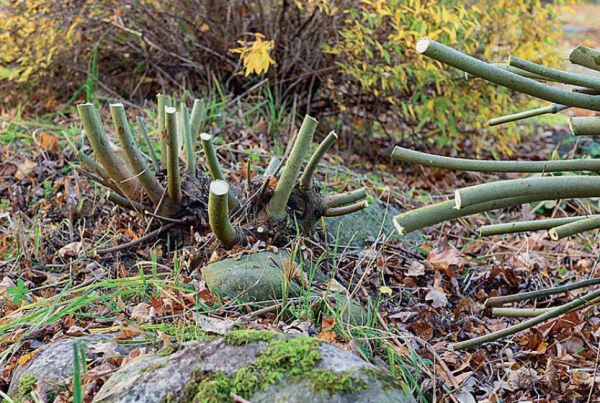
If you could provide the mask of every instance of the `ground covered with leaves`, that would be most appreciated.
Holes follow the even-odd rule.
[[[262,243],[228,251],[218,248],[206,232],[194,227],[102,256],[95,251],[136,241],[156,227],[156,221],[117,207],[106,199],[106,192],[73,167],[74,159],[63,136],[81,140],[80,123],[68,104],[62,113],[40,119],[20,115],[17,110],[2,111],[0,141],[0,391],[6,392],[15,367],[27,363],[44,345],[64,337],[118,332],[115,342],[143,339],[165,347],[181,341],[204,339],[237,326],[314,336],[352,351],[403,379],[421,401],[484,402],[517,401],[599,401],[600,315],[594,306],[476,349],[454,352],[448,345],[508,327],[520,320],[493,316],[482,307],[485,298],[551,287],[597,277],[600,242],[595,232],[555,242],[549,240],[544,232],[480,238],[476,229],[484,224],[528,220],[537,216],[560,217],[572,212],[599,213],[598,200],[532,204],[491,214],[470,217],[426,229],[418,239],[382,235],[368,239],[364,247],[327,246],[312,239],[300,239],[288,246],[300,253],[302,262],[314,262],[330,279],[321,285],[322,297],[307,296],[262,304],[245,304],[212,295],[198,275],[208,263],[230,256],[235,257],[272,246]],[[463,173],[392,163],[390,157],[395,141],[386,136],[356,137],[349,122],[331,122],[342,135],[338,146],[324,159],[322,175],[330,187],[340,192],[366,186],[372,197],[403,211],[449,198],[456,188],[513,176]],[[229,178],[239,182],[261,173],[272,155],[281,155],[295,124],[270,105],[255,107],[240,99],[214,99],[207,102],[212,117],[206,130],[219,136],[218,151]],[[600,156],[598,143],[570,138],[562,122],[550,122],[515,146],[513,159],[541,160],[552,157]],[[101,358],[89,363],[84,379],[84,400],[89,402],[114,371],[146,351],[135,347],[124,360],[109,349],[97,353]],[[341,292],[369,309],[369,319],[364,324],[348,324],[327,297],[327,292]],[[586,289],[520,303],[518,308],[558,306],[583,294]],[[584,7],[570,17],[576,25],[572,40],[580,44],[581,32],[596,32],[593,22],[577,17],[595,15]],[[456,156],[474,155],[474,145],[467,140],[446,154]],[[149,120],[154,117],[137,105],[132,113]],[[59,396],[57,401],[70,401],[70,390]]]

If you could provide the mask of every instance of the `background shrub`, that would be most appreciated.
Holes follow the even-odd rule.
[[[8,0],[0,11],[0,76],[6,88],[29,89],[32,101],[44,100],[43,105],[50,108],[71,98],[74,92],[96,86],[108,95],[134,101],[153,97],[154,92],[187,89],[195,93],[213,89],[238,95],[265,79],[276,104],[289,103],[290,96],[298,95],[299,106],[317,113],[353,115],[362,120],[378,122],[390,134],[418,133],[440,147],[466,132],[477,132],[489,118],[527,108],[514,94],[480,80],[464,80],[460,73],[416,54],[414,48],[417,39],[424,35],[489,61],[501,61],[509,54],[555,66],[561,62],[555,45],[562,32],[556,20],[556,2],[534,0],[495,1],[483,0],[362,0],[294,0],[236,1],[202,0],[80,1]],[[240,55],[230,51],[256,40],[256,34],[264,34],[264,42],[270,44],[269,54],[274,61],[266,73],[246,75]],[[510,155],[508,144],[518,139],[516,131],[503,128],[493,133],[497,150]],[[479,142],[483,136],[472,136]]]

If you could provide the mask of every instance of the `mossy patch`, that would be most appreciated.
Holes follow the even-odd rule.
[[[265,331],[252,329],[246,329],[242,330],[237,330],[228,332],[225,336],[225,340],[228,345],[236,345],[234,346],[246,345],[253,342],[262,341],[268,342],[271,341],[275,334],[275,333],[269,331]]]
[[[274,338],[275,334],[271,332],[243,330],[231,332],[226,335],[227,344],[240,345],[256,341],[264,341],[268,343],[268,348],[257,357],[256,361],[241,368],[233,374],[229,375],[222,372],[207,372],[197,373],[194,380],[186,386],[182,402],[195,402],[209,403],[227,401],[231,392],[249,400],[258,390],[265,390],[270,386],[278,383],[286,378],[292,383],[306,381],[313,389],[330,393],[350,391],[354,392],[364,390],[368,387],[365,382],[353,378],[351,372],[336,373],[315,368],[322,358],[318,348],[321,344],[320,340],[307,337],[283,338]]]
[[[19,386],[16,394],[11,398],[15,403],[19,403],[24,402],[37,383],[37,377],[33,374],[29,374],[19,380]]]

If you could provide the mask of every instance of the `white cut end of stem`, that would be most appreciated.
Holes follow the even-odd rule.
[[[200,136],[201,140],[204,141],[211,141],[213,136],[207,133],[202,133]]]
[[[417,42],[416,49],[417,52],[422,54],[423,53],[428,49],[430,43],[430,39],[426,37],[422,37],[424,38],[420,38]]]
[[[174,107],[165,107],[165,113],[168,114],[176,114],[177,109]]]
[[[110,104],[110,108],[124,108],[124,105],[121,103],[112,103],[114,104]]]
[[[337,140],[339,138],[336,132],[335,131],[331,131],[329,134],[329,136],[331,136],[335,138]]]
[[[462,203],[461,199],[460,192],[461,191],[457,190],[455,192],[455,209],[460,211]]]
[[[392,221],[397,231],[400,235],[405,235],[405,230],[403,226],[401,225],[400,224],[398,220],[399,217],[397,216],[398,217],[394,217]]]
[[[552,229],[548,231],[550,238],[555,241],[559,240],[559,237],[557,233],[554,229]]]
[[[226,195],[229,191],[229,186],[225,181],[221,180],[216,180],[211,182],[210,187],[210,192],[215,195],[220,196]]]
[[[314,118],[309,115],[306,115],[306,118],[310,119],[316,123],[318,123],[318,121]]]

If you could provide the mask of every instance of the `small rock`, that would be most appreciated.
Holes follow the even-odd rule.
[[[124,356],[137,346],[116,344],[113,340],[114,335],[92,335],[81,337],[60,339],[42,347],[39,352],[24,365],[16,367],[13,373],[8,393],[12,396],[17,392],[22,379],[33,378],[37,379],[36,390],[42,390],[47,400],[52,401],[49,397],[56,396],[61,389],[67,387],[73,374],[73,347],[76,341],[84,341],[88,348],[86,355],[88,359],[94,359],[107,350],[101,347],[110,344],[110,350]]]
[[[255,254],[245,255],[238,259],[227,259],[210,264],[202,269],[202,278],[211,292],[221,297],[226,296],[247,302],[278,300],[282,298],[283,291],[282,282],[283,269],[289,262],[289,254],[285,252],[276,253],[270,252],[260,252]],[[291,280],[289,296],[299,296],[303,289],[296,280]],[[323,277],[322,273],[317,269],[314,277]]]

